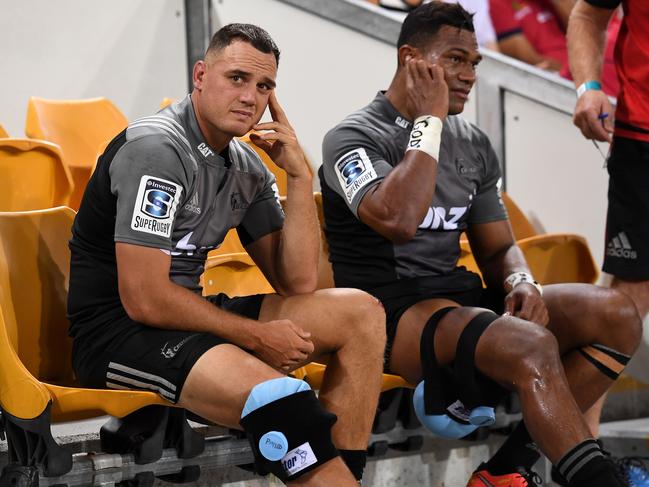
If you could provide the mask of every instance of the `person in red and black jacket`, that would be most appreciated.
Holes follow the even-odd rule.
[[[565,33],[570,13],[576,0],[490,0],[490,13],[497,37],[499,49],[505,54],[543,69],[556,72],[565,78],[571,79],[568,63],[568,56]],[[607,46],[604,57],[605,61],[602,78],[603,90],[611,96],[616,96],[619,86],[613,62],[613,49],[621,21],[618,14],[611,18],[607,33]]]
[[[608,207],[606,230],[606,247],[603,266],[603,271],[613,275],[611,286],[624,292],[632,298],[641,317],[645,317],[649,312],[649,36],[649,3],[644,0],[578,0],[570,16],[568,30],[569,61],[578,96],[573,120],[585,138],[612,143],[607,165],[609,174]],[[606,26],[621,3],[624,14],[615,49],[615,63],[620,84],[615,113],[609,100],[602,88],[601,79]]]

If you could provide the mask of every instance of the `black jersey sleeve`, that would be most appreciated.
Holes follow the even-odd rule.
[[[587,3],[595,7],[603,8],[608,9],[613,9],[619,6],[622,2],[621,0],[585,0],[586,2]]]
[[[323,170],[324,178],[328,186],[341,196],[355,216],[358,217],[358,208],[362,199],[368,190],[380,182],[390,171],[392,167],[385,159],[372,139],[365,133],[352,126],[339,125],[326,134],[323,143]]]
[[[130,243],[150,247],[171,250],[172,231],[178,206],[185,196],[190,185],[189,176],[175,148],[168,138],[162,135],[149,135],[129,141],[123,145],[114,158],[109,169],[111,189],[117,200],[114,240],[118,242]]]
[[[284,217],[284,213],[279,200],[279,193],[276,182],[275,176],[267,169],[265,165],[261,164],[264,176],[264,182],[260,191],[249,206],[243,219],[237,227],[237,232],[242,243],[245,246],[272,232],[279,230],[283,227]]]
[[[473,199],[468,217],[468,224],[477,224],[503,220],[507,219],[508,215],[501,196],[502,184],[502,177],[499,162],[494,150],[485,134],[479,133],[478,142],[480,149],[479,153],[482,160],[484,176]]]

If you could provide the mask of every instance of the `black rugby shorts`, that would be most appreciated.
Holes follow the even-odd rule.
[[[386,323],[387,341],[384,359],[384,370],[389,373],[389,362],[399,320],[405,311],[418,302],[429,299],[447,299],[455,302],[462,306],[475,307],[484,307],[499,313],[503,313],[504,297],[501,293],[495,293],[483,288],[481,278],[476,274],[461,267],[444,276],[438,276],[422,277],[402,280],[367,291],[382,301],[386,314]]]
[[[125,332],[105,347],[93,348],[90,340],[75,340],[73,351],[73,362],[75,371],[82,386],[92,388],[107,389],[131,389],[153,391],[174,404],[179,400],[185,380],[197,360],[212,347],[229,342],[213,334],[160,329],[143,325],[126,317],[130,322]],[[230,298],[223,294],[219,294],[205,298],[222,309],[253,319],[258,319],[260,308],[265,295],[258,295]]]
[[[609,182],[605,248],[603,271],[625,280],[649,280],[649,143],[615,136],[608,161]]]

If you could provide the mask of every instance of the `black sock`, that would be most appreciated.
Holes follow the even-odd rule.
[[[486,467],[489,472],[494,475],[502,475],[515,472],[517,467],[522,467],[531,468],[541,456],[538,449],[531,438],[522,420],[491,459],[486,463]]]
[[[351,472],[358,481],[362,480],[364,468],[365,468],[367,456],[367,450],[346,450],[338,449],[341,457]]]
[[[576,446],[561,458],[556,466],[562,476],[567,480],[570,487],[623,487],[623,485],[617,477],[614,464],[607,459],[603,454],[597,441],[593,439],[587,439]]]

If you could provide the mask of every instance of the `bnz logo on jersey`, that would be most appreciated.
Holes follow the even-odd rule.
[[[165,237],[170,237],[175,213],[182,191],[182,186],[170,181],[147,175],[143,175],[140,181],[132,216],[131,229],[142,232]]]
[[[355,196],[359,190],[378,177],[368,156],[364,148],[357,148],[343,155],[335,164],[334,168],[342,188],[349,203],[351,204]]]

